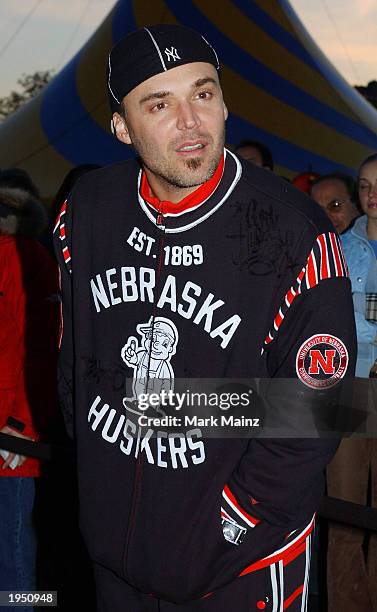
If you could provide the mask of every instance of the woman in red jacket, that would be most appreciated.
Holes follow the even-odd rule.
[[[45,215],[43,207],[36,199],[22,189],[0,188],[0,426],[0,432],[31,440],[43,439],[56,406],[56,359],[59,309],[57,268],[54,261],[47,251],[36,239],[45,225]],[[34,478],[40,475],[40,464],[37,460],[1,450],[0,474],[0,590],[33,590],[35,586],[35,558],[36,544],[32,516],[34,497]]]

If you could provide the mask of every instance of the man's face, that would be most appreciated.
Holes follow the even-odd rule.
[[[346,187],[342,181],[335,179],[329,179],[323,181],[318,184],[313,186],[311,192],[311,196],[324,210],[332,222],[336,230],[339,234],[346,230],[354,218],[358,216],[357,210],[351,200]]]
[[[196,62],[177,67],[155,76],[140,84],[124,98],[125,120],[115,112],[113,118],[118,139],[125,143],[133,145],[146,168],[163,182],[178,188],[188,188],[200,185],[209,179],[214,174],[222,154],[225,138],[225,121],[227,117],[227,110],[224,103],[216,69],[210,63]]]

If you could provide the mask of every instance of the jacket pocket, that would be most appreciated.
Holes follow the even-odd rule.
[[[260,519],[252,515],[242,507],[228,485],[225,485],[222,492],[221,519],[222,528],[224,539],[233,544],[239,546],[244,540],[249,530],[253,529],[260,523]]]

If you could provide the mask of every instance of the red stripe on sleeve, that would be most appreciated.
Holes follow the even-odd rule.
[[[274,326],[276,330],[276,332],[279,328],[284,318],[284,317],[280,309],[279,310],[279,311],[275,318],[274,322]]]
[[[65,262],[69,261],[71,259],[68,247],[64,247],[63,250],[63,254]]]
[[[312,251],[309,256],[308,258],[306,272],[306,279],[307,287],[308,289],[312,288],[318,284],[318,277],[317,273],[316,264],[313,251]]]

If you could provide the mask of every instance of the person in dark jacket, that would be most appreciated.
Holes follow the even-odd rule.
[[[270,172],[243,161],[224,147],[226,110],[219,81],[219,63],[215,51],[201,35],[181,25],[160,25],[140,29],[119,42],[109,54],[108,85],[115,135],[122,143],[134,145],[140,160],[121,162],[82,177],[64,204],[55,227],[55,244],[61,270],[63,305],[63,331],[59,370],[60,393],[66,424],[77,445],[81,527],[94,567],[99,611],[188,611],[306,610],[310,547],[315,512],[323,491],[323,471],[338,445],[337,440],[284,437],[206,437],[200,408],[193,417],[173,409],[177,425],[167,426],[164,398],[186,384],[198,379],[264,379],[268,404],[289,415],[354,372],[355,336],[351,294],[338,237],[319,206]],[[246,401],[248,417],[256,416],[252,388],[241,400]],[[279,379],[288,394],[274,393],[269,382]]]

